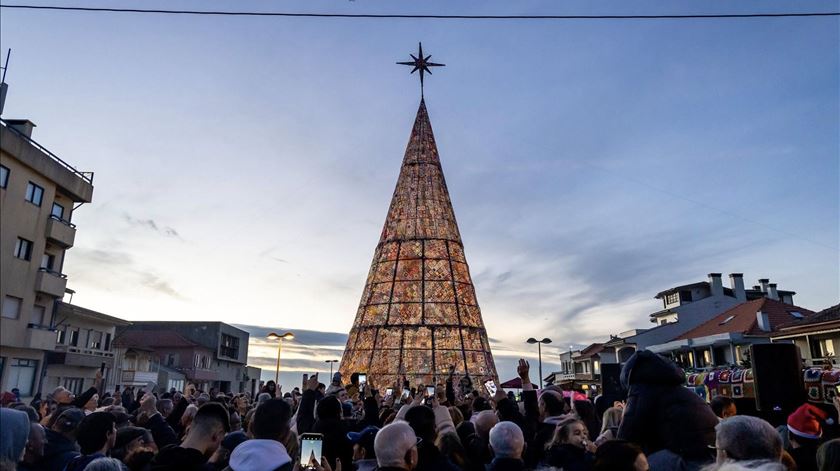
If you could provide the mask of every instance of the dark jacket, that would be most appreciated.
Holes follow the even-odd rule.
[[[549,466],[563,469],[563,471],[590,471],[593,467],[595,458],[593,454],[579,447],[569,444],[560,444],[553,446],[546,451],[546,458],[545,463]]]
[[[347,437],[348,427],[344,420],[330,418],[328,419],[318,420],[314,425],[313,432],[323,434],[322,455],[327,458],[332,468],[335,469],[335,463],[336,459],[340,459],[342,465],[342,469],[348,470],[352,470],[353,456],[353,447]]]
[[[70,404],[80,409],[84,409],[84,407],[87,403],[97,392],[97,387],[90,387],[84,392],[79,396],[76,397]]]
[[[523,460],[513,458],[494,458],[486,467],[486,471],[524,471],[526,468]]]
[[[77,456],[67,464],[66,471],[83,471],[87,465],[93,461],[98,458],[105,457],[105,455],[101,453],[93,453],[95,454]]]
[[[315,415],[314,413],[317,400],[317,392],[312,390],[304,390],[298,407],[297,416],[296,429],[299,436],[305,433],[312,432],[315,422]]]
[[[617,437],[639,444],[647,455],[666,448],[688,460],[703,460],[712,458],[709,447],[715,445],[715,430],[718,420],[710,408],[697,394],[683,386],[685,381],[684,372],[671,361],[650,351],[643,350],[635,353],[624,366],[621,373],[621,385],[629,391],[624,415]]]
[[[44,451],[43,457],[35,468],[47,471],[60,471],[64,470],[68,463],[81,454],[75,442],[61,434],[49,429],[45,430],[47,441]]]
[[[152,460],[151,471],[208,471],[214,469],[207,462],[207,458],[198,450],[171,445],[160,450],[157,456]]]
[[[418,464],[414,471],[460,471],[460,468],[453,464],[447,457],[443,455],[435,445],[426,441],[422,441],[418,446]]]

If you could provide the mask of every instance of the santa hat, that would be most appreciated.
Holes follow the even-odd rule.
[[[821,421],[825,421],[828,417],[828,414],[820,408],[808,403],[801,406],[790,415],[787,420],[787,427],[789,432],[799,437],[810,439],[819,439],[822,435],[822,428]]]

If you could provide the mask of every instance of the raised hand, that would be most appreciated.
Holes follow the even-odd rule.
[[[517,369],[517,373],[521,380],[523,384],[531,382],[529,376],[530,366],[527,360],[520,358],[518,364]]]

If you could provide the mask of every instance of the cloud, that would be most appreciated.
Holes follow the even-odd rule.
[[[165,279],[154,270],[142,266],[127,252],[120,250],[92,249],[81,247],[77,247],[72,250],[74,274],[72,278],[76,281],[82,281],[88,278],[98,286],[103,287],[107,290],[109,285],[120,287],[128,285],[141,285],[153,291],[181,300],[188,299],[179,292]]]
[[[130,226],[149,229],[166,237],[180,238],[179,233],[174,228],[167,226],[160,226],[154,219],[137,219],[126,213],[123,213],[123,218]]]
[[[162,279],[156,274],[148,272],[135,272],[139,275],[142,285],[157,292],[179,299],[184,300],[187,299],[183,296],[166,281]]]

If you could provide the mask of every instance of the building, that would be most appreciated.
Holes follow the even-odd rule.
[[[657,326],[624,340],[628,344],[635,344],[637,349],[645,349],[652,345],[659,345],[674,339],[725,311],[750,300],[763,298],[780,299],[789,304],[793,304],[794,291],[779,291],[776,284],[769,283],[769,279],[760,279],[759,284],[750,289],[745,289],[742,273],[733,273],[729,275],[730,287],[724,287],[721,273],[709,273],[708,280],[670,288],[659,293],[654,297],[662,302],[662,309],[650,314],[650,320]]]
[[[188,382],[194,382],[207,390],[211,388],[225,392],[237,392],[249,390],[252,384],[252,378],[258,380],[259,376],[251,378],[247,365],[249,336],[248,332],[221,322],[190,322],[142,321],[133,323],[124,330],[119,332],[117,341],[120,348],[132,349],[136,352],[145,347],[154,349],[152,363],[156,360],[158,365],[162,366],[168,375],[167,367],[176,376],[180,372]],[[165,381],[158,382],[158,386],[170,385],[168,376]]]
[[[576,351],[571,349],[560,354],[561,370],[550,374],[544,381],[549,384],[567,385],[572,389],[597,391],[601,383],[601,370],[602,358],[605,348],[603,343],[594,343],[582,349]],[[611,360],[614,355],[604,355],[606,363],[615,363]]]
[[[771,336],[771,342],[792,342],[798,346],[804,363],[806,367],[818,367],[828,363],[837,364],[836,352],[840,351],[840,303],[806,318],[795,320],[780,326]]]
[[[65,293],[67,279],[63,272],[65,251],[74,245],[76,228],[72,221],[73,213],[81,204],[91,202],[93,173],[80,172],[32,139],[33,123],[27,120],[0,120],[0,301],[2,305],[0,319],[0,390],[19,389],[22,397],[27,398],[42,389],[41,381],[47,353],[54,351],[56,346],[55,309]]]
[[[77,394],[82,392],[93,385],[97,371],[104,366],[103,377],[106,385],[113,384],[112,379],[115,363],[115,352],[112,344],[116,328],[130,325],[127,321],[78,306],[57,301],[53,326],[56,332],[53,351],[47,354],[47,367],[42,389],[47,392],[58,386],[63,386]]]
[[[443,173],[425,102],[421,99],[389,210],[375,251],[354,323],[349,335],[339,371],[346,377],[355,372],[363,372],[377,384],[393,384],[405,375],[410,381],[432,384],[433,378],[443,378],[453,366],[456,376],[468,375],[474,378],[498,378],[459,231]]]
[[[652,345],[647,348],[654,352],[671,356],[680,366],[692,368],[709,368],[717,366],[738,365],[746,358],[745,353],[753,343],[770,343],[771,337],[781,326],[800,319],[807,319],[814,314],[812,311],[774,299],[766,297],[745,302],[729,309],[672,340],[659,345]]]
[[[182,392],[187,383],[193,383],[198,388],[206,391],[214,387],[218,387],[219,375],[212,367],[214,352],[211,348],[201,345],[186,338],[176,331],[147,330],[127,329],[119,334],[114,342],[120,359],[115,377],[123,388],[131,386],[142,387],[152,382],[164,390],[173,388]]]

